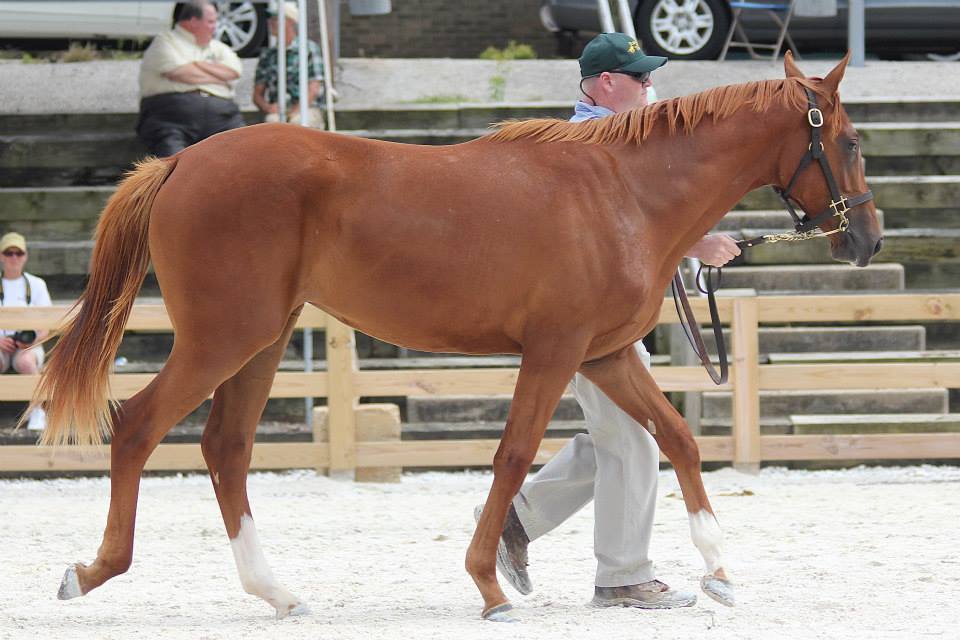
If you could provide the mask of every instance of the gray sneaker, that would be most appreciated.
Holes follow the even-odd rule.
[[[528,561],[527,548],[529,544],[529,540],[511,503],[497,549],[496,565],[499,571],[509,584],[521,594],[526,595],[533,591],[533,587],[527,571]],[[484,505],[477,505],[474,512],[475,521],[479,522]]]
[[[615,606],[632,607],[647,609],[664,609],[694,606],[698,597],[692,593],[671,590],[667,585],[657,579],[641,584],[616,587],[595,587],[595,594],[591,604],[600,607],[611,607]]]

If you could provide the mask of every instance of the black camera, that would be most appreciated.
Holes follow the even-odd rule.
[[[22,344],[32,344],[36,339],[36,331],[32,330],[21,330],[15,332],[11,337],[15,341]]]

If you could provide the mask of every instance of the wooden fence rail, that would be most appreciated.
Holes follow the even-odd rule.
[[[716,387],[700,367],[653,367],[653,375],[664,391],[732,391],[734,423],[731,436],[698,437],[703,461],[728,461],[745,470],[756,469],[762,461],[879,459],[960,458],[960,434],[942,433],[864,435],[815,435],[761,436],[759,425],[759,394],[761,390],[880,389],[931,387],[960,388],[960,363],[944,362],[855,364],[850,363],[761,365],[758,361],[758,332],[759,324],[793,322],[960,321],[960,293],[849,295],[761,296],[742,291],[718,301],[722,321],[730,324],[733,339],[730,383]],[[490,465],[498,440],[362,442],[356,438],[355,410],[361,396],[392,396],[507,395],[512,393],[517,373],[514,369],[358,371],[353,331],[311,306],[302,313],[298,327],[326,328],[327,372],[280,372],[276,376],[270,397],[326,397],[329,413],[328,442],[292,443],[258,443],[254,449],[252,469],[322,468],[348,471],[360,467],[449,467]],[[105,450],[8,445],[0,447],[0,472],[106,470],[110,465]],[[70,309],[64,306],[37,309],[0,309],[0,329],[55,328]],[[161,444],[146,466],[154,470],[199,470],[205,467],[197,444]],[[138,331],[171,331],[169,320],[161,303],[134,306],[127,329]],[[30,399],[38,377],[8,375],[0,377],[0,402]],[[114,374],[110,384],[117,399],[127,398],[147,384],[154,374]],[[537,457],[543,463],[567,441],[563,439],[545,439]],[[663,305],[661,324],[678,322],[672,305]],[[707,319],[705,300],[690,300],[701,322]]]

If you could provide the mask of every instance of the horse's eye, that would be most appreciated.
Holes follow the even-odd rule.
[[[856,151],[858,147],[858,141],[856,140],[850,140],[848,144],[848,150],[852,152]]]

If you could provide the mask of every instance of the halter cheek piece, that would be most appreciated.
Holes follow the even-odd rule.
[[[747,248],[766,243],[774,243],[780,241],[795,241],[830,235],[846,231],[849,225],[848,211],[873,199],[873,193],[869,190],[855,196],[844,196],[839,189],[825,153],[822,138],[823,115],[817,104],[816,96],[810,89],[804,87],[808,100],[807,120],[811,128],[811,141],[806,152],[785,188],[773,187],[775,191],[782,201],[795,223],[795,231],[791,233],[766,235],[738,242],[739,247]],[[814,160],[818,161],[830,191],[831,200],[828,207],[811,218],[805,211],[802,219],[796,212],[794,204],[800,205],[792,198],[791,192],[802,173]],[[833,217],[839,218],[835,229],[822,233],[818,227]]]
[[[770,234],[738,241],[737,245],[742,248],[750,248],[762,244],[783,241],[797,241],[827,236],[846,231],[849,225],[848,211],[873,199],[873,193],[869,191],[850,197],[841,194],[825,153],[822,138],[823,115],[817,104],[815,95],[810,89],[805,87],[808,103],[807,120],[811,129],[811,141],[797,168],[785,188],[773,187],[795,222],[795,231],[781,234]],[[722,333],[714,294],[721,282],[721,268],[716,268],[717,276],[715,285],[712,275],[714,268],[708,266],[706,278],[701,286],[702,264],[695,278],[697,288],[703,293],[707,294],[712,326],[718,350],[719,374],[712,365],[687,297],[679,268],[673,279],[672,287],[675,304],[681,325],[693,349],[711,378],[718,385],[726,383],[728,376],[728,366],[725,343]],[[795,211],[794,204],[801,208],[790,193],[801,174],[814,160],[818,162],[828,185],[831,200],[827,208],[812,217],[805,212],[802,218]],[[839,219],[835,228],[826,232],[820,231],[819,226],[834,217]]]

